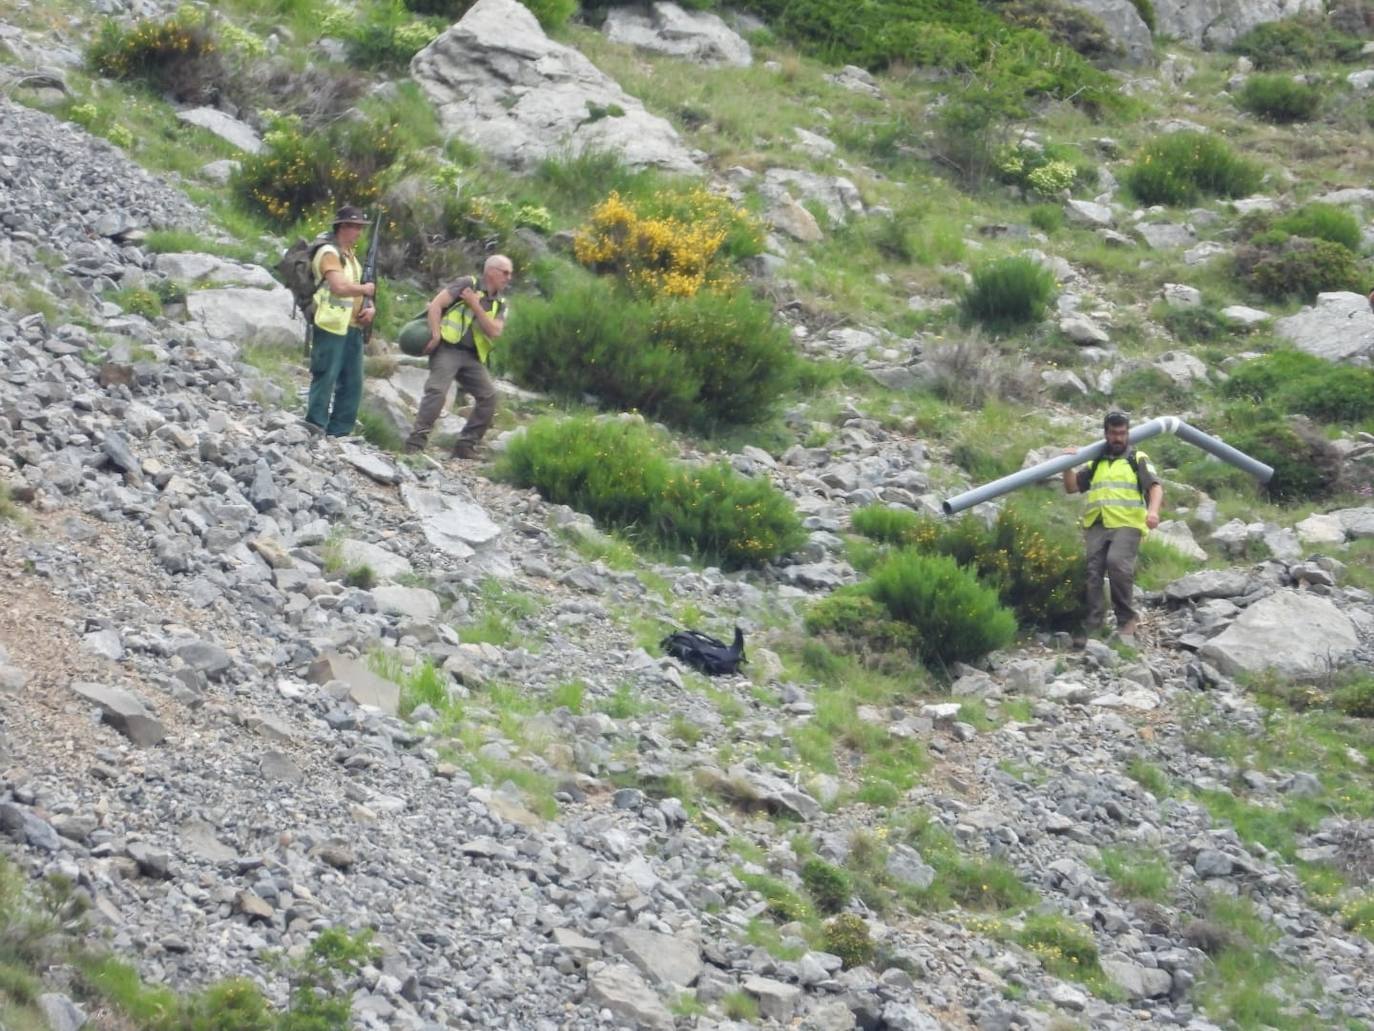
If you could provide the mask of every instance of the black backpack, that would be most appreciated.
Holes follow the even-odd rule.
[[[735,627],[733,644],[728,646],[718,639],[694,630],[679,630],[665,637],[660,643],[666,654],[679,660],[707,675],[723,675],[737,673],[741,664],[747,661],[744,650],[744,636],[741,628]]]
[[[334,243],[333,233],[325,232],[308,241],[300,237],[283,254],[276,267],[276,271],[283,284],[291,291],[296,309],[302,313],[308,326],[312,323],[315,312],[314,296],[320,284],[314,274],[313,261],[321,246]]]

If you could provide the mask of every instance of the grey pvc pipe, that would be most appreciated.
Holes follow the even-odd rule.
[[[1065,454],[1009,475],[946,500],[942,506],[946,515],[953,515],[976,505],[1095,459],[1105,450],[1106,440],[1100,440],[1071,454]],[[1151,420],[1132,429],[1128,439],[1133,444],[1163,433],[1171,433],[1256,477],[1263,484],[1272,479],[1273,469],[1218,439],[1191,426],[1178,417],[1167,416]]]

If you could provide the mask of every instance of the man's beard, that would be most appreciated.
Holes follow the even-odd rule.
[[[1108,443],[1106,447],[1107,453],[1114,457],[1123,455],[1127,449],[1127,445],[1123,443]]]

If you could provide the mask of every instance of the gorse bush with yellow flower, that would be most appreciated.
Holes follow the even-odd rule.
[[[200,103],[214,101],[228,86],[228,77],[208,14],[180,12],[162,21],[140,20],[127,29],[114,20],[105,20],[86,53],[87,64],[96,73],[113,79],[142,82],[178,101]]]
[[[754,423],[767,419],[794,379],[797,360],[786,331],[774,320],[771,307],[745,292],[704,291],[690,297],[656,299],[636,295],[609,278],[574,274],[553,278],[550,298],[527,301],[502,341],[503,367],[521,384],[571,398],[593,395],[605,408],[640,411],[676,426],[703,428]]]
[[[400,151],[391,127],[370,122],[338,122],[325,131],[303,133],[300,118],[266,112],[272,126],[264,136],[262,152],[245,156],[231,184],[241,202],[280,227],[290,226],[305,218],[325,221],[334,208],[343,203],[370,205],[382,194],[378,174],[395,162]]]
[[[762,235],[759,223],[748,212],[734,206],[729,200],[698,187],[683,192],[663,191],[644,202],[634,203],[614,192],[594,208],[587,223],[574,234],[574,254],[579,262],[595,272],[618,274],[636,293],[656,297],[692,297],[705,289],[726,289],[738,284],[730,261],[760,251]]]
[[[538,419],[512,439],[498,466],[499,474],[524,487],[533,487],[551,502],[565,504],[654,545],[671,549],[684,549],[728,569],[759,565],[796,549],[805,541],[800,522],[789,500],[765,479],[744,477],[724,463],[696,467],[670,460],[666,443],[640,420],[584,417]]]
[[[1075,628],[1085,616],[1085,571],[1077,549],[1064,542],[1064,536],[1040,524],[1024,506],[1012,504],[1003,509],[990,529],[972,514],[952,523],[940,523],[909,511],[874,505],[857,510],[852,517],[853,529],[877,541],[953,557],[960,565],[975,571],[981,581],[996,590],[1002,603],[1015,610],[1019,621],[1026,626],[1050,630]]]

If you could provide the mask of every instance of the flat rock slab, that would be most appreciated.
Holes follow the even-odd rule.
[[[1336,362],[1374,353],[1374,313],[1366,296],[1351,292],[1319,293],[1314,306],[1305,307],[1296,314],[1279,320],[1274,324],[1277,335],[1305,352]]]
[[[389,585],[372,588],[371,593],[380,611],[388,614],[404,616],[420,622],[431,622],[439,616],[441,609],[440,600],[435,593],[426,589]]]
[[[670,1031],[674,1026],[674,1018],[662,1001],[633,967],[623,963],[608,966],[592,975],[589,980],[588,995],[592,1003],[610,1010],[612,1014],[638,1028],[648,1028],[654,1031]]]
[[[1338,518],[1348,537],[1352,539],[1364,539],[1374,537],[1374,507],[1363,507],[1338,510],[1331,514]]]
[[[1245,595],[1249,591],[1250,579],[1249,574],[1239,570],[1200,571],[1187,575],[1167,585],[1164,590],[1165,598],[1170,601],[1182,601],[1209,598],[1227,598]]]
[[[203,128],[247,153],[256,154],[262,150],[263,144],[258,134],[250,125],[214,108],[198,107],[178,112],[176,117],[181,121]]]
[[[166,737],[166,730],[159,720],[152,716],[134,695],[119,688],[88,682],[76,681],[71,684],[72,692],[101,709],[103,721],[109,724],[137,745],[145,747],[156,745]]]
[[[1228,676],[1271,669],[1290,677],[1308,679],[1328,674],[1360,646],[1354,623],[1336,604],[1324,597],[1297,591],[1280,591],[1255,603],[1243,612],[1223,633],[1205,643],[1199,651],[1200,656]]]
[[[613,929],[605,938],[606,951],[625,957],[653,983],[663,988],[674,987],[686,988],[695,984],[702,971],[702,963],[699,946],[695,941],[634,927]]]
[[[278,285],[269,272],[260,266],[241,263],[198,252],[170,252],[157,255],[154,262],[155,269],[169,278],[181,283],[192,284],[204,283],[215,286],[239,286],[260,289],[272,289]]]
[[[468,558],[474,554],[474,549],[489,544],[500,535],[501,529],[480,505],[434,491],[407,484],[402,487],[401,495],[404,502],[421,521],[422,531],[431,545],[457,558]]]
[[[354,444],[346,443],[342,447],[342,457],[353,467],[378,483],[389,485],[399,482],[400,474],[394,465],[372,452],[366,451]]]
[[[365,566],[371,570],[380,581],[388,581],[412,574],[414,570],[410,561],[378,545],[352,539],[345,539],[339,543],[340,556],[347,567],[354,568]]]
[[[400,698],[400,686],[374,673],[362,662],[334,652],[327,652],[312,663],[308,677],[310,683],[325,684],[331,681],[340,681],[348,686],[348,697],[356,704],[376,708],[390,715],[397,715]]]

